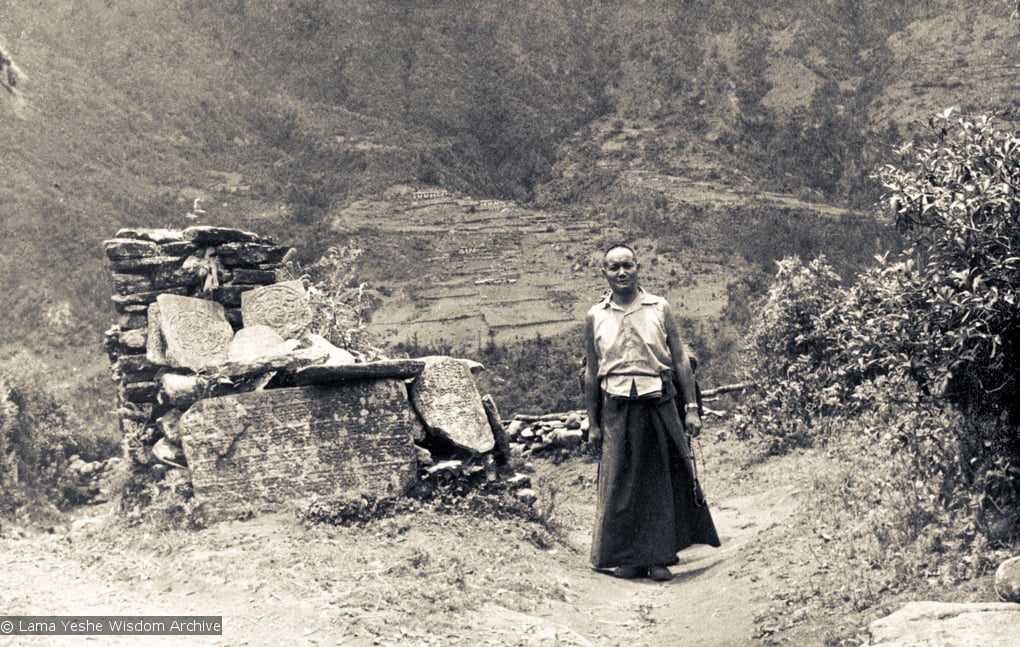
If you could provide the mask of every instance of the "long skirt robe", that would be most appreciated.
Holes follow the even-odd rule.
[[[675,393],[668,380],[664,380],[665,392],[659,399],[622,399],[603,396],[602,418],[603,442],[598,474],[596,520],[590,560],[596,568],[610,568],[618,566],[646,566],[672,563],[679,551],[694,544],[721,545],[706,502],[691,471],[693,459],[674,400]]]

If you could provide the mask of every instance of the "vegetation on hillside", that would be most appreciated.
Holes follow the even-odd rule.
[[[860,547],[854,552],[836,556],[847,568],[834,567],[833,573],[857,573],[855,603],[865,609],[902,585],[937,573],[949,583],[983,574],[996,566],[994,551],[1020,538],[1020,448],[1017,444],[1020,415],[1014,395],[1020,337],[1015,308],[1020,295],[1020,143],[1017,135],[998,130],[985,118],[953,118],[950,111],[931,120],[931,137],[903,146],[903,165],[884,167],[879,174],[909,246],[893,260],[884,259],[845,287],[822,256],[806,264],[796,257],[785,260],[761,307],[750,338],[752,380],[759,386],[748,401],[742,434],[763,439],[769,453],[822,444],[840,455],[851,452],[837,490],[827,487],[818,504],[828,518]],[[861,558],[870,558],[882,573],[860,572]]]

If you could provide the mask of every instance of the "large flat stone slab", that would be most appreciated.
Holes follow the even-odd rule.
[[[229,345],[235,333],[225,317],[225,309],[220,303],[191,297],[163,294],[157,298],[160,327],[165,345],[165,356],[170,366],[198,370],[224,363],[227,359]]]
[[[195,500],[204,505],[213,520],[281,510],[312,495],[329,496],[354,492],[383,496],[403,493],[416,479],[416,451],[412,438],[422,434],[421,425],[410,406],[403,381],[394,379],[352,382],[328,387],[314,386],[268,390],[199,400],[182,417],[179,424],[185,453],[192,476]]]
[[[1010,603],[947,603],[927,601],[910,602],[894,613],[869,624],[868,629],[871,636],[870,647],[914,647],[929,646],[964,647],[1004,647],[1017,645],[1020,634],[1020,604]]]
[[[295,380],[298,385],[329,384],[370,379],[381,379],[388,378],[403,379],[416,378],[422,371],[426,362],[419,360],[381,360],[377,361],[359,364],[325,365],[311,366],[299,369],[295,375]]]
[[[495,442],[483,404],[482,399],[468,365],[456,358],[440,356],[430,356],[424,359],[424,367],[421,373],[411,384],[410,390],[412,402],[431,434],[438,436],[461,448],[478,453],[492,451]]]

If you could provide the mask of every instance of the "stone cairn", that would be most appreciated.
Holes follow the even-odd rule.
[[[513,454],[519,453],[525,458],[553,453],[568,453],[581,447],[586,437],[589,425],[587,413],[582,411],[535,415],[517,414],[506,424],[506,433]]]
[[[512,451],[493,399],[479,395],[473,376],[480,364],[446,356],[368,362],[308,331],[313,319],[306,289],[289,268],[290,248],[248,231],[198,225],[182,231],[162,229],[123,229],[104,244],[117,294],[113,298],[120,321],[106,332],[106,347],[118,388],[118,413],[132,475],[188,491],[210,520],[243,517],[311,499],[359,494],[380,497],[403,493],[420,484],[482,473],[492,482]],[[509,480],[526,489],[528,478],[516,474]]]
[[[166,355],[159,320],[160,295],[197,297],[207,301],[209,309],[221,308],[228,328],[219,328],[221,337],[242,328],[241,293],[288,278],[283,260],[291,250],[255,233],[212,227],[191,227],[182,231],[162,229],[120,229],[114,238],[103,243],[116,293],[113,298],[119,321],[105,333],[106,348],[115,381],[119,382],[117,410],[128,456],[137,468],[153,466],[157,472],[181,462],[180,439],[173,423],[188,399],[196,399],[201,386],[215,392],[215,380],[200,381],[192,370],[166,370]]]

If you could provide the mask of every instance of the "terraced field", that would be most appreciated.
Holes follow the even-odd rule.
[[[348,232],[364,252],[361,269],[364,277],[389,295],[374,313],[369,330],[386,343],[414,341],[458,349],[475,347],[491,339],[501,343],[537,335],[551,336],[579,325],[588,307],[603,293],[604,283],[599,270],[602,249],[611,242],[625,240],[636,246],[643,265],[643,283],[650,291],[668,296],[680,317],[710,319],[719,315],[727,300],[727,285],[751,270],[738,251],[721,244],[680,248],[664,241],[675,240],[675,231],[662,231],[662,236],[630,238],[624,224],[570,218],[562,214],[525,209],[508,201],[479,211],[472,200],[449,197],[430,200],[356,203],[342,213],[336,226]],[[727,207],[760,204],[811,210],[828,219],[838,215],[831,207],[806,203],[790,197],[642,173],[626,178],[681,205],[717,210],[712,220],[690,224],[694,240],[726,241],[718,232],[719,227],[739,227],[739,222],[724,222]],[[664,223],[663,230],[676,228],[676,223]],[[712,235],[699,230],[714,227]]]

